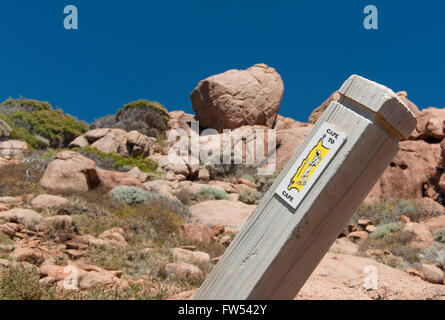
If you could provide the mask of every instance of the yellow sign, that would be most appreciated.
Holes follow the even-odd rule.
[[[299,193],[306,185],[311,176],[323,160],[330,150],[323,146],[323,140],[325,137],[324,135],[318,142],[316,146],[312,148],[308,155],[303,159],[302,163],[295,174],[292,178],[288,187],[288,190],[297,189]]]

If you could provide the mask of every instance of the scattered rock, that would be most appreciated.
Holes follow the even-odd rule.
[[[12,205],[16,205],[20,202],[19,201],[17,198],[13,197],[0,197],[0,203],[4,203]]]
[[[73,249],[70,249],[66,251],[66,252],[71,259],[76,260],[80,259],[84,254],[82,251]]]
[[[198,203],[190,207],[193,222],[202,223],[208,225],[212,225],[219,224],[224,226],[226,231],[238,232],[256,208],[256,205],[248,205],[238,201],[224,200],[211,200]]]
[[[254,189],[256,189],[256,185],[253,181],[246,179],[241,178],[237,180],[238,185],[239,184],[243,184],[248,186]]]
[[[170,197],[174,197],[173,193],[173,189],[169,182],[164,180],[153,180],[155,181],[151,181],[144,183],[145,188],[149,191],[165,195]]]
[[[210,178],[210,174],[208,169],[204,168],[200,168],[199,170],[197,179],[203,181],[208,181]]]
[[[173,262],[175,263],[170,263],[165,266],[165,272],[166,272],[168,276],[177,278],[179,280],[189,280],[198,277],[202,275],[202,271],[197,266],[184,262]]]
[[[70,148],[85,148],[89,146],[89,142],[85,136],[86,135],[81,135],[71,142],[69,145]]]
[[[47,232],[53,230],[68,230],[71,226],[73,221],[72,217],[71,217],[67,215],[61,215],[59,216],[55,216],[49,217],[42,219],[40,223],[37,225],[36,229],[40,232]]]
[[[443,284],[444,282],[444,274],[442,270],[435,266],[426,264],[422,264],[420,271],[420,275],[422,279],[431,283],[439,284]]]
[[[176,260],[185,262],[190,263],[205,264],[209,264],[210,262],[210,257],[207,253],[198,251],[192,251],[179,248],[175,248],[171,250],[173,256]]]
[[[418,117],[416,128],[417,134],[413,133],[412,135],[414,138],[426,140],[433,139],[442,140],[445,136],[444,128],[445,114],[445,109],[439,109],[430,107],[421,111]]]
[[[438,230],[443,229],[445,229],[445,215],[441,215],[443,216],[434,217],[423,221],[422,224],[434,233],[435,232]]]
[[[117,187],[122,186],[135,186],[142,189],[145,189],[145,186],[136,178],[129,174],[125,172],[119,172],[100,169],[97,169],[97,174],[100,181],[100,186],[107,190],[111,190]]]
[[[15,140],[9,140],[7,141],[1,141],[0,144],[0,156],[6,159],[10,159],[15,158],[22,155],[28,148],[26,142]]]
[[[128,152],[131,156],[136,157],[140,155],[142,155],[149,156],[152,148],[152,139],[147,136],[142,134],[137,131],[134,130],[129,132],[126,138],[126,144]]]
[[[98,186],[100,182],[96,169],[96,165],[95,162],[75,152],[69,151],[61,151],[48,166],[44,173],[42,178],[40,181],[40,185],[46,189],[59,193],[86,192]]]
[[[114,228],[109,230],[108,230],[100,234],[98,238],[106,242],[104,243],[111,246],[126,247],[128,244],[124,237],[125,234],[122,228]]]
[[[372,223],[371,220],[365,219],[358,219],[357,223],[358,223],[359,226],[365,227]]]
[[[401,215],[400,217],[400,221],[404,224],[410,223],[411,222],[410,218],[404,215]]]
[[[194,289],[190,290],[176,294],[166,299],[169,300],[191,300],[193,296],[197,291],[199,289]]]
[[[96,129],[85,133],[85,136],[90,143],[91,143],[91,147],[103,153],[109,154],[112,153],[126,153],[125,142],[126,144],[126,138],[128,133],[124,130],[118,129]]]
[[[0,225],[0,232],[7,236],[11,237],[12,238],[15,234],[15,233],[19,231],[20,229],[18,225],[14,223],[5,223],[7,224]]]
[[[368,232],[364,231],[356,231],[349,233],[349,238],[352,239],[359,239],[357,240],[367,239],[369,236]]]
[[[337,101],[340,99],[340,95],[338,91],[335,91],[333,94],[318,107],[312,112],[308,120],[308,123],[313,124],[315,124],[329,105],[332,101]]]
[[[232,240],[231,236],[227,235],[225,236],[224,236],[220,239],[219,244],[225,246],[229,246]]]
[[[213,235],[216,237],[225,232],[225,227],[222,225],[216,224],[212,226]]]
[[[43,277],[49,277],[55,279],[55,281],[60,281],[65,279],[70,273],[70,271],[66,273],[65,274],[66,266],[55,265],[51,264],[42,264],[42,265],[39,269],[40,276]]]
[[[403,141],[399,143],[400,150],[389,166],[384,172],[379,180],[382,190],[382,197],[398,199],[419,199],[423,198],[423,190],[425,185],[432,181],[439,179],[437,168],[440,167],[441,159],[441,147],[437,144],[430,144],[424,141],[420,140],[418,141]]]
[[[219,262],[222,257],[223,256],[219,256],[214,258],[211,260],[211,263],[215,264]]]
[[[196,241],[202,243],[206,245],[210,245],[213,240],[213,230],[208,227],[202,224],[196,223],[188,223],[180,226],[179,229],[179,235],[182,239]]]
[[[276,160],[276,166],[278,170],[284,168],[291,158],[295,151],[312,129],[313,125],[308,125],[303,127],[299,127],[283,130],[277,131],[276,136],[277,141]]]
[[[443,206],[439,203],[430,198],[426,197],[416,200],[416,204],[423,210],[428,214],[433,216],[434,215],[443,215],[445,212],[445,207]]]
[[[36,249],[19,247],[14,250],[10,255],[11,258],[17,261],[22,262],[27,262],[31,264],[38,265],[39,265],[43,262],[44,258],[42,253]]]
[[[114,284],[118,279],[112,273],[104,271],[100,272],[92,271],[85,273],[82,277],[79,284],[79,288],[83,290],[89,289],[98,286],[106,286]]]
[[[411,222],[408,223],[404,225],[403,231],[408,232],[412,232],[414,236],[410,243],[410,245],[416,248],[423,249],[427,248],[428,247],[432,244],[433,240],[433,235],[429,229],[429,228],[422,224]]]
[[[352,255],[356,255],[356,254],[358,250],[358,245],[352,242],[348,239],[348,238],[345,237],[337,239],[336,240],[332,245],[329,250],[330,252],[344,254]]]
[[[4,259],[0,259],[0,267],[10,267],[12,264],[12,262],[8,260]]]
[[[51,285],[56,283],[58,281],[55,278],[51,277],[47,277],[43,278],[39,280],[39,284],[44,285]]]
[[[421,276],[419,271],[415,269],[410,268],[410,269],[405,270],[405,272],[412,276],[416,276],[419,277]]]
[[[129,175],[135,178],[140,182],[143,183],[147,180],[148,176],[148,174],[146,173],[141,171],[138,167],[135,167],[126,173],[130,174]]]
[[[34,209],[44,209],[56,207],[64,205],[68,203],[70,201],[67,199],[59,196],[43,194],[39,195],[32,200],[31,204]]]
[[[412,277],[405,272],[388,266],[369,258],[347,255],[328,253],[323,259],[298,294],[296,300],[374,300],[378,299],[389,300],[422,300],[441,299],[445,294],[445,286],[433,284],[424,281],[417,277]],[[371,265],[376,266],[378,274],[378,289],[368,291],[363,289],[363,283],[364,279],[367,275],[363,270]]]
[[[373,225],[367,225],[365,229],[368,233],[371,233],[375,231],[376,229],[377,228]]]
[[[8,211],[0,212],[0,220],[5,220],[21,224],[28,228],[31,228],[38,224],[42,219],[42,217],[36,212],[32,210],[19,208],[14,208]]]

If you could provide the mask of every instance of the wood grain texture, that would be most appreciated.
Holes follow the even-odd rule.
[[[338,102],[332,102],[281,173],[212,272],[195,295],[193,299],[293,299],[368,193],[398,151],[398,141],[411,133],[417,123],[415,117],[411,112],[390,89],[355,75],[345,82],[340,90],[341,97]],[[296,210],[292,210],[275,193],[276,188],[323,122],[329,123],[342,129],[347,135],[347,140],[313,186]]]

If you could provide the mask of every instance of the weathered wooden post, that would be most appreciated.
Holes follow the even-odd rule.
[[[341,97],[338,102],[332,102],[292,158],[263,199],[258,207],[194,297],[195,300],[232,299],[293,299],[383,172],[398,151],[398,141],[408,137],[416,125],[416,117],[390,89],[361,77],[353,75],[344,83],[339,91]]]

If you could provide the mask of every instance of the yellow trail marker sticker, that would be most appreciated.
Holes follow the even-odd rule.
[[[295,210],[314,184],[346,140],[346,135],[339,129],[325,122],[313,137],[303,152],[292,167],[276,190],[276,194]]]

